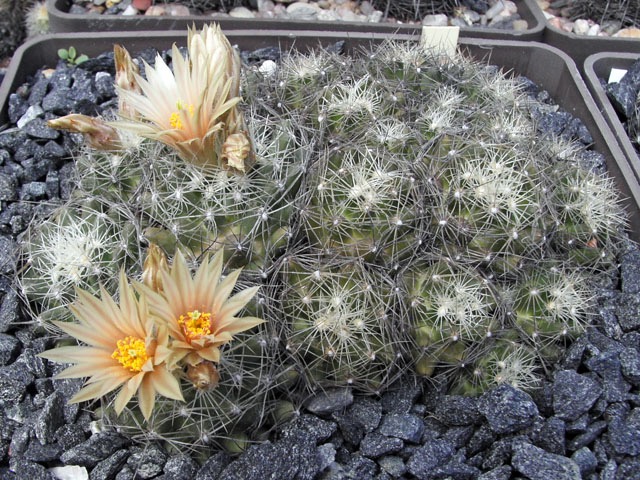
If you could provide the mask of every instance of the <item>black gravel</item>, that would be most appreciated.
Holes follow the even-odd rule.
[[[170,455],[157,445],[143,447],[115,432],[92,433],[92,416],[77,405],[68,405],[66,400],[78,390],[81,380],[51,380],[59,368],[35,356],[52,345],[27,316],[12,284],[17,255],[18,238],[36,214],[43,213],[69,196],[72,166],[66,159],[81,139],[49,130],[44,121],[69,111],[102,112],[114,106],[112,56],[104,55],[75,68],[61,63],[50,78],[38,74],[10,98],[8,114],[11,124],[0,136],[0,479],[49,480],[55,478],[49,468],[64,465],[85,467],[91,480],[163,479],[167,480],[262,479],[392,479],[397,478],[506,480],[512,478],[551,480],[621,480],[640,479],[640,251],[631,243],[621,260],[619,281],[615,287],[604,287],[599,296],[600,311],[591,330],[576,341],[539,390],[527,394],[504,384],[474,399],[448,395],[436,383],[402,383],[379,397],[361,397],[348,390],[331,390],[308,400],[298,417],[266,442],[252,445],[239,457],[215,450],[202,465],[183,455]],[[537,113],[543,130],[589,143],[591,137],[582,123],[564,113],[542,108]],[[603,169],[603,156],[591,152],[584,161],[594,169]],[[530,93],[544,101],[549,95],[530,84]],[[257,62],[256,52],[243,57]]]

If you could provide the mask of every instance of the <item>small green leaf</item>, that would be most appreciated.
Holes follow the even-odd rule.
[[[65,49],[61,48],[62,49],[59,49],[57,53],[58,53],[59,58],[63,60],[68,60],[69,56],[69,52]]]
[[[87,55],[83,54],[80,55],[80,56],[75,59],[75,64],[77,65],[82,63],[88,60],[89,58]]]
[[[76,52],[77,54],[75,47],[71,46],[68,50],[68,55],[70,59],[74,59],[76,56]]]

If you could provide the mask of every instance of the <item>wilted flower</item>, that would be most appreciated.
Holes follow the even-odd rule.
[[[222,145],[228,136],[244,129],[244,122],[237,106],[239,101],[240,59],[217,25],[205,26],[199,34],[190,28],[188,36],[188,56],[184,58],[175,44],[172,51],[173,72],[158,54],[154,68],[145,63],[146,80],[132,71],[136,86],[140,87],[141,92],[117,85],[119,97],[131,112],[120,112],[126,119],[114,123],[119,127],[133,132],[143,137],[157,140],[177,150],[182,158],[199,166],[222,166]]]
[[[157,293],[145,285],[137,286],[148,300],[150,310],[161,325],[166,325],[171,337],[172,365],[184,359],[188,365],[198,365],[201,361],[220,362],[220,346],[231,341],[234,334],[250,329],[265,321],[254,317],[234,317],[256,294],[258,287],[248,288],[229,298],[238,278],[241,270],[235,270],[221,280],[223,264],[223,251],[218,252],[212,259],[206,257],[192,278],[184,257],[179,250],[175,256],[170,271],[161,271],[163,290]]]
[[[168,270],[169,269],[167,259],[165,254],[159,246],[155,244],[150,244],[147,251],[147,255],[144,261],[142,275],[142,282],[151,289],[157,292],[162,290],[161,271]]]
[[[121,148],[121,139],[116,129],[98,118],[91,117],[81,114],[71,114],[54,119],[48,121],[48,126],[52,128],[83,134],[88,144],[93,148],[100,150],[117,150]]]
[[[139,73],[139,68],[133,61],[128,51],[123,47],[119,45],[114,45],[115,80],[116,85],[123,90],[131,91],[136,93],[140,93],[140,87],[137,82],[136,77]],[[136,111],[127,104],[123,96],[119,96],[119,112],[124,115],[130,118],[136,118]]]
[[[169,355],[167,330],[163,327],[154,328],[153,318],[149,315],[144,297],[137,299],[123,272],[121,272],[119,282],[120,304],[116,304],[112,297],[102,288],[101,300],[82,290],[78,290],[78,300],[70,308],[80,323],[62,322],[53,322],[62,330],[87,345],[61,347],[43,352],[40,356],[59,363],[72,363],[76,364],[59,373],[55,378],[76,378],[89,377],[82,389],[70,399],[72,403],[97,399],[118,388],[122,387],[115,399],[115,412],[119,415],[137,391],[139,407],[145,419],[149,419],[154,406],[156,393],[177,400],[183,400],[179,382],[167,368],[165,361]]]

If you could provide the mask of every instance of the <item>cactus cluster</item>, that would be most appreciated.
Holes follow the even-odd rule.
[[[543,364],[557,359],[565,343],[586,329],[595,303],[589,277],[614,268],[625,218],[611,179],[582,167],[582,150],[566,139],[540,135],[532,118],[537,102],[526,94],[526,83],[460,55],[447,60],[412,43],[389,43],[351,57],[331,52],[289,53],[274,70],[264,72],[248,67],[243,70],[241,114],[251,143],[253,166],[245,173],[187,162],[169,143],[138,139],[104,151],[85,150],[77,156],[78,185],[71,200],[46,220],[33,226],[24,242],[23,292],[43,321],[59,316],[78,288],[96,293],[101,285],[112,292],[114,274],[123,268],[130,278],[141,276],[147,243],[158,244],[170,257],[184,251],[193,261],[210,252],[223,252],[226,269],[244,267],[239,284],[261,288],[243,312],[267,321],[222,347],[214,383],[205,363],[183,371],[185,403],[161,399],[146,424],[134,406],[116,418],[105,402],[105,421],[135,436],[164,439],[178,449],[202,450],[228,436],[240,445],[249,440],[243,432],[254,430],[256,440],[273,424],[295,411],[300,398],[321,388],[348,386],[362,392],[379,393],[404,374],[444,375],[453,393],[476,394],[504,381],[525,389],[537,386]]]

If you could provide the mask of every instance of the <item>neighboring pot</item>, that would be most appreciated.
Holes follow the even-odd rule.
[[[423,25],[412,25],[385,23],[312,21],[250,18],[215,18],[204,16],[162,17],[74,14],[68,13],[72,0],[46,0],[49,17],[49,28],[52,33],[87,31],[92,32],[116,30],[120,31],[143,30],[184,30],[193,25],[199,26],[212,21],[219,23],[224,30],[235,29],[286,30],[300,31],[300,30],[396,34],[394,33],[418,35]],[[535,0],[515,0],[521,18],[527,21],[529,28],[523,31],[517,31],[492,28],[469,27],[461,29],[461,36],[494,39],[542,40],[545,24],[545,17],[538,7]]]
[[[545,26],[543,39],[546,44],[559,49],[568,54],[576,63],[581,73],[585,73],[583,68],[584,63],[588,56],[600,52],[608,51],[613,52],[627,52],[640,54],[640,39],[630,38],[609,37],[578,35],[570,32],[566,32],[548,23],[545,19]],[[536,14],[540,14],[545,18],[544,14],[537,2],[534,1],[532,7]]]
[[[627,70],[634,62],[640,58],[640,53],[600,52],[587,57],[584,63],[584,78],[600,111],[605,119],[624,153],[636,179],[640,179],[640,155],[631,142],[627,132],[602,85],[600,79],[607,79],[612,69],[622,69]]]

